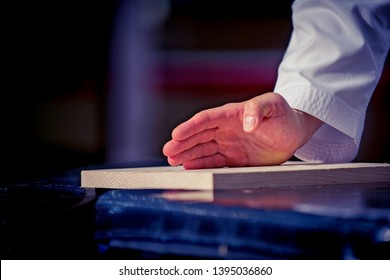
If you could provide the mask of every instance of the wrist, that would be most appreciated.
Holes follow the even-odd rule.
[[[314,116],[299,110],[293,109],[300,121],[302,133],[302,145],[306,143],[314,134],[323,124],[323,121],[315,117]]]

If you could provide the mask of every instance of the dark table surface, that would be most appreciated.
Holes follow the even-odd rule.
[[[262,187],[251,189],[208,191],[124,190],[80,189],[80,173],[81,169],[68,170],[59,176],[31,182],[14,183],[1,186],[1,259],[173,259],[177,258],[200,259],[390,259],[390,183],[381,183],[323,186],[270,188]],[[159,166],[159,162],[126,164],[116,167]],[[112,168],[117,166],[94,166],[83,169]]]

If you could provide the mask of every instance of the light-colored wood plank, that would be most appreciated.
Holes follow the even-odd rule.
[[[81,186],[87,188],[106,188],[129,189],[168,189],[203,190],[246,188],[273,187],[304,186],[361,183],[390,182],[390,164],[380,163],[355,163],[333,164],[320,164],[296,162],[288,162],[279,166],[246,167],[184,170],[181,166],[177,167],[164,166],[160,167],[152,167],[112,169],[83,170],[81,173]]]

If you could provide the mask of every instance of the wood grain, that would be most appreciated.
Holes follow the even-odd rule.
[[[81,186],[87,188],[145,189],[168,189],[201,190],[247,188],[300,186],[328,185],[358,183],[390,182],[390,164],[380,163],[356,163],[334,164],[319,164],[296,162],[288,162],[279,166],[247,167],[185,170],[180,166],[175,168],[170,166],[114,169],[83,170],[81,173]]]

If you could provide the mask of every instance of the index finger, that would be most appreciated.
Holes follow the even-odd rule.
[[[225,121],[227,116],[226,111],[223,107],[219,107],[205,110],[198,113],[188,120],[182,123],[173,130],[172,135],[172,139],[177,141],[181,141],[185,140],[194,135],[205,130],[212,129],[218,127],[221,123]]]

